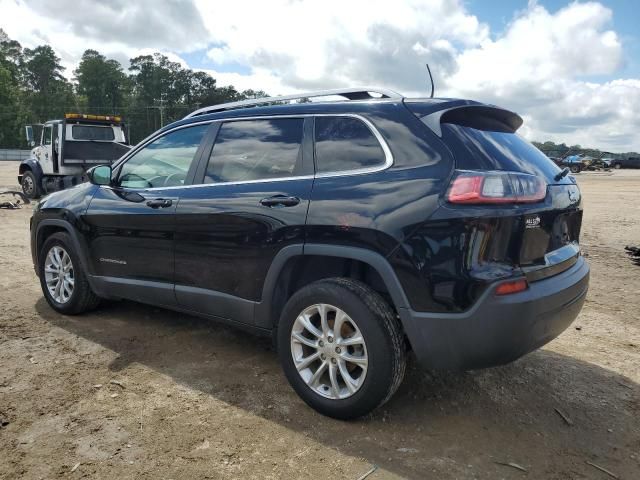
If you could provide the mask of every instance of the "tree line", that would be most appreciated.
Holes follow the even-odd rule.
[[[557,158],[564,158],[573,155],[584,155],[595,159],[606,158],[627,158],[631,156],[639,156],[637,152],[614,153],[593,148],[586,148],[579,145],[567,145],[564,143],[557,144],[551,141],[541,142],[532,141],[532,143],[547,156]]]
[[[24,48],[0,29],[0,148],[27,148],[23,126],[60,118],[67,112],[113,115],[121,115],[127,126],[130,141],[133,145],[162,126],[179,119],[201,106],[266,96],[265,92],[252,90],[238,91],[232,86],[218,86],[215,78],[206,73],[189,69],[159,53],[132,58],[127,72],[117,60],[107,58],[96,50],[85,50],[70,82],[60,59],[50,45],[41,45],[32,49]]]

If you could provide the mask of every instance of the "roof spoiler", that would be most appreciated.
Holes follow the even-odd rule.
[[[469,127],[481,130],[494,131],[508,133],[515,133],[523,123],[523,119],[516,113],[497,107],[482,105],[466,105],[440,110],[420,118],[437,136],[442,137],[441,123],[448,123]]]

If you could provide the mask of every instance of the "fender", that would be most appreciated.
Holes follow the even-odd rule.
[[[89,270],[90,263],[88,260],[86,243],[77,232],[73,226],[68,221],[60,219],[43,219],[38,223],[35,235],[32,241],[32,251],[37,275],[38,271],[39,260],[38,256],[40,247],[43,242],[42,235],[42,228],[49,226],[54,226],[64,229],[69,234],[75,251],[80,259],[80,268],[82,268],[92,288],[95,288],[91,273]]]
[[[34,174],[41,187],[41,181],[43,177],[43,172],[40,163],[34,158],[30,158],[24,160],[20,162],[19,169],[18,182],[21,183],[22,178],[22,174],[27,170],[31,170]]]
[[[286,246],[275,257],[268,271],[264,284],[261,302],[256,305],[255,316],[256,325],[265,328],[273,328],[273,321],[271,317],[272,301],[273,295],[279,276],[287,261],[297,256],[311,255],[336,257],[357,260],[367,264],[376,270],[382,279],[403,322],[409,312],[409,303],[403,290],[399,280],[387,259],[381,255],[370,250],[354,247],[335,245],[311,244]]]

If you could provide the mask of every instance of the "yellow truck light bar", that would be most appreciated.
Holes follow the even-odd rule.
[[[69,113],[65,113],[65,119],[81,119],[99,121],[104,121],[120,123],[122,118],[119,116],[91,115],[87,114]]]

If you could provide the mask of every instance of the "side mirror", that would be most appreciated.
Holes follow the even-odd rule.
[[[27,125],[26,127],[25,125],[25,133],[27,142],[30,146],[34,146],[35,144],[34,136],[33,132],[33,128],[31,125]]]
[[[99,165],[88,170],[87,173],[90,183],[97,185],[111,185],[112,168],[107,165]]]

